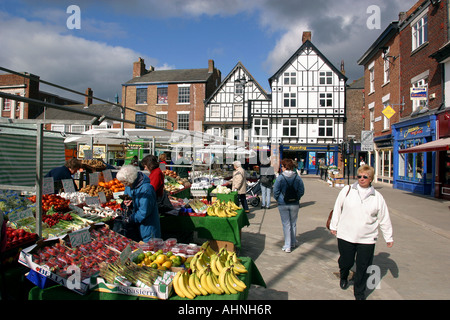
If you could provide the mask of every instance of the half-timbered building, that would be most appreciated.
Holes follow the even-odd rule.
[[[337,164],[338,158],[338,145],[344,141],[344,125],[346,121],[346,110],[345,97],[347,77],[338,69],[311,43],[311,32],[304,32],[302,45],[269,80],[272,93],[271,105],[265,105],[261,103],[254,104],[251,112],[253,119],[268,119],[269,128],[267,134],[272,145],[272,150],[276,149],[280,151],[280,156],[305,161],[305,168],[310,171],[315,170],[319,159],[323,159],[324,163],[328,165]]]

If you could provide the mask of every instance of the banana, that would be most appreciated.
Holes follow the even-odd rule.
[[[212,272],[208,271],[206,274],[206,280],[208,285],[215,295],[216,294],[221,295],[222,293],[222,292],[216,284],[214,283],[213,276]]]
[[[223,265],[220,257],[217,257],[215,264],[216,267],[220,275],[220,272],[224,269],[224,265]]]
[[[209,243],[206,249],[206,254],[211,257],[212,255],[217,254],[210,246]]]
[[[216,276],[218,276],[220,272],[219,271],[217,267],[218,261],[218,257],[215,255],[214,254],[211,258],[210,264],[211,270]]]
[[[201,285],[200,279],[196,273],[197,272],[193,272],[191,276],[193,276],[194,280],[194,283],[197,288],[197,289],[202,293],[200,294],[205,296],[209,294],[207,290]]]
[[[196,265],[198,257],[195,254],[190,263],[190,269],[193,271],[197,270],[197,266]]]
[[[242,264],[238,263],[230,263],[230,265],[234,271],[235,273],[240,274],[246,273],[248,272],[246,268]]]
[[[205,268],[201,270],[195,270],[193,271],[197,273],[197,277],[200,279],[202,274],[206,273],[207,268]]]
[[[229,269],[228,270],[225,274],[225,282],[229,291],[232,293],[230,294],[236,294],[238,293],[237,288],[236,290],[235,285],[234,287],[230,278],[230,274]]]
[[[187,289],[185,284],[185,280],[184,273],[181,273],[178,279],[178,285],[180,290],[183,294],[184,295],[183,297],[185,298],[194,299],[194,297]]]
[[[212,289],[209,285],[207,281],[207,276],[206,272],[202,274],[200,278],[200,282],[202,286],[209,294],[213,294],[214,293]]]
[[[222,288],[219,283],[218,277],[213,273],[211,271],[211,277],[214,285],[218,288],[221,293],[220,294],[226,293],[225,292]]]
[[[190,299],[194,299],[196,295],[192,289],[190,288],[189,281],[189,274],[186,272],[184,272],[182,276],[183,278],[183,283],[184,287],[189,294],[190,295],[185,295]]]
[[[203,265],[208,265],[210,262],[210,257],[206,252],[206,250],[203,250],[202,255],[201,253],[200,259],[202,259],[202,262],[205,264]]]
[[[182,272],[177,272],[177,273],[173,279],[172,283],[176,294],[182,298],[184,298],[186,297],[179,287],[179,283],[178,283],[181,273]]]
[[[197,286],[195,282],[195,275],[194,273],[190,273],[192,274],[188,275],[188,279],[189,287],[195,295],[199,296],[203,294],[202,293]]]
[[[231,268],[228,274],[229,274],[229,278],[231,283],[236,286],[236,290],[241,292],[245,290],[247,287],[245,283],[237,277],[237,276]]]
[[[206,268],[207,264],[202,260],[202,257],[203,253],[201,253],[198,257],[196,261],[196,266],[197,270],[204,270],[202,269]]]
[[[226,279],[225,279],[227,271],[226,269],[222,269],[222,270],[219,275],[218,280],[221,287],[225,292],[225,294],[231,294],[230,290],[229,290],[227,285],[226,283]]]

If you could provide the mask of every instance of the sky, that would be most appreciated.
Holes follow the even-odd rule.
[[[312,42],[338,69],[343,59],[349,84],[363,76],[363,67],[358,65],[357,61],[391,22],[397,20],[399,12],[409,10],[417,0],[188,0],[69,0],[0,0],[0,66],[19,72],[28,72],[39,76],[43,80],[85,93],[87,88],[92,88],[95,97],[113,102],[116,95],[121,95],[121,85],[132,78],[133,63],[144,58],[147,69],[152,65],[156,70],[208,68],[208,60],[212,59],[224,79],[239,61],[243,64],[261,86],[270,94],[268,79],[300,48],[303,31],[312,31]],[[40,89],[73,98],[73,95],[43,85]],[[84,97],[76,96],[77,101],[84,101]]]

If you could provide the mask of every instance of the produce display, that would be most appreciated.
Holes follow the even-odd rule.
[[[244,291],[247,287],[245,283],[238,277],[239,274],[248,272],[237,257],[235,252],[229,252],[224,248],[220,249],[218,253],[209,246],[209,242],[205,242],[202,246],[200,251],[194,256],[190,263],[190,269],[187,271],[178,271],[173,280],[173,286],[176,294],[183,298],[193,299],[197,296],[213,294],[236,294]]]
[[[81,160],[83,167],[96,170],[96,171],[100,171],[106,169],[106,165],[102,161],[94,159],[85,159]]]
[[[231,189],[225,186],[218,186],[212,190],[211,193],[216,194],[229,194],[231,193]]]
[[[11,248],[18,247],[28,243],[31,243],[37,240],[38,237],[37,234],[29,232],[24,229],[16,229],[11,227],[7,227],[6,232],[7,239],[6,246],[6,250],[9,250]]]
[[[87,185],[79,190],[79,192],[86,193],[90,196],[88,197],[95,197],[99,195],[99,192],[103,192],[105,195],[107,200],[109,200],[113,198],[113,191],[103,186],[97,185]]]
[[[115,178],[107,182],[99,182],[98,185],[107,189],[110,189],[113,193],[118,192],[124,191],[125,189],[125,185],[120,182],[117,178]]]
[[[242,209],[241,207],[237,206],[234,202],[230,201],[226,202],[220,200],[216,200],[212,205],[207,208],[207,215],[209,216],[224,217],[222,218],[232,217],[236,216],[238,212],[236,211]]]
[[[42,196],[42,209],[44,213],[45,213],[51,209],[55,211],[59,211],[64,212],[70,211],[69,205],[70,201],[58,195],[54,194],[47,194]],[[31,202],[36,203],[36,195],[34,195],[28,198]]]

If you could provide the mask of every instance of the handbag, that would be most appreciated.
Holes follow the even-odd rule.
[[[333,208],[330,212],[326,222],[326,227],[329,231],[330,229],[330,225],[334,209]],[[346,194],[346,198],[347,196],[348,195],[351,188],[351,187],[350,185]],[[342,206],[341,209],[342,211]]]

